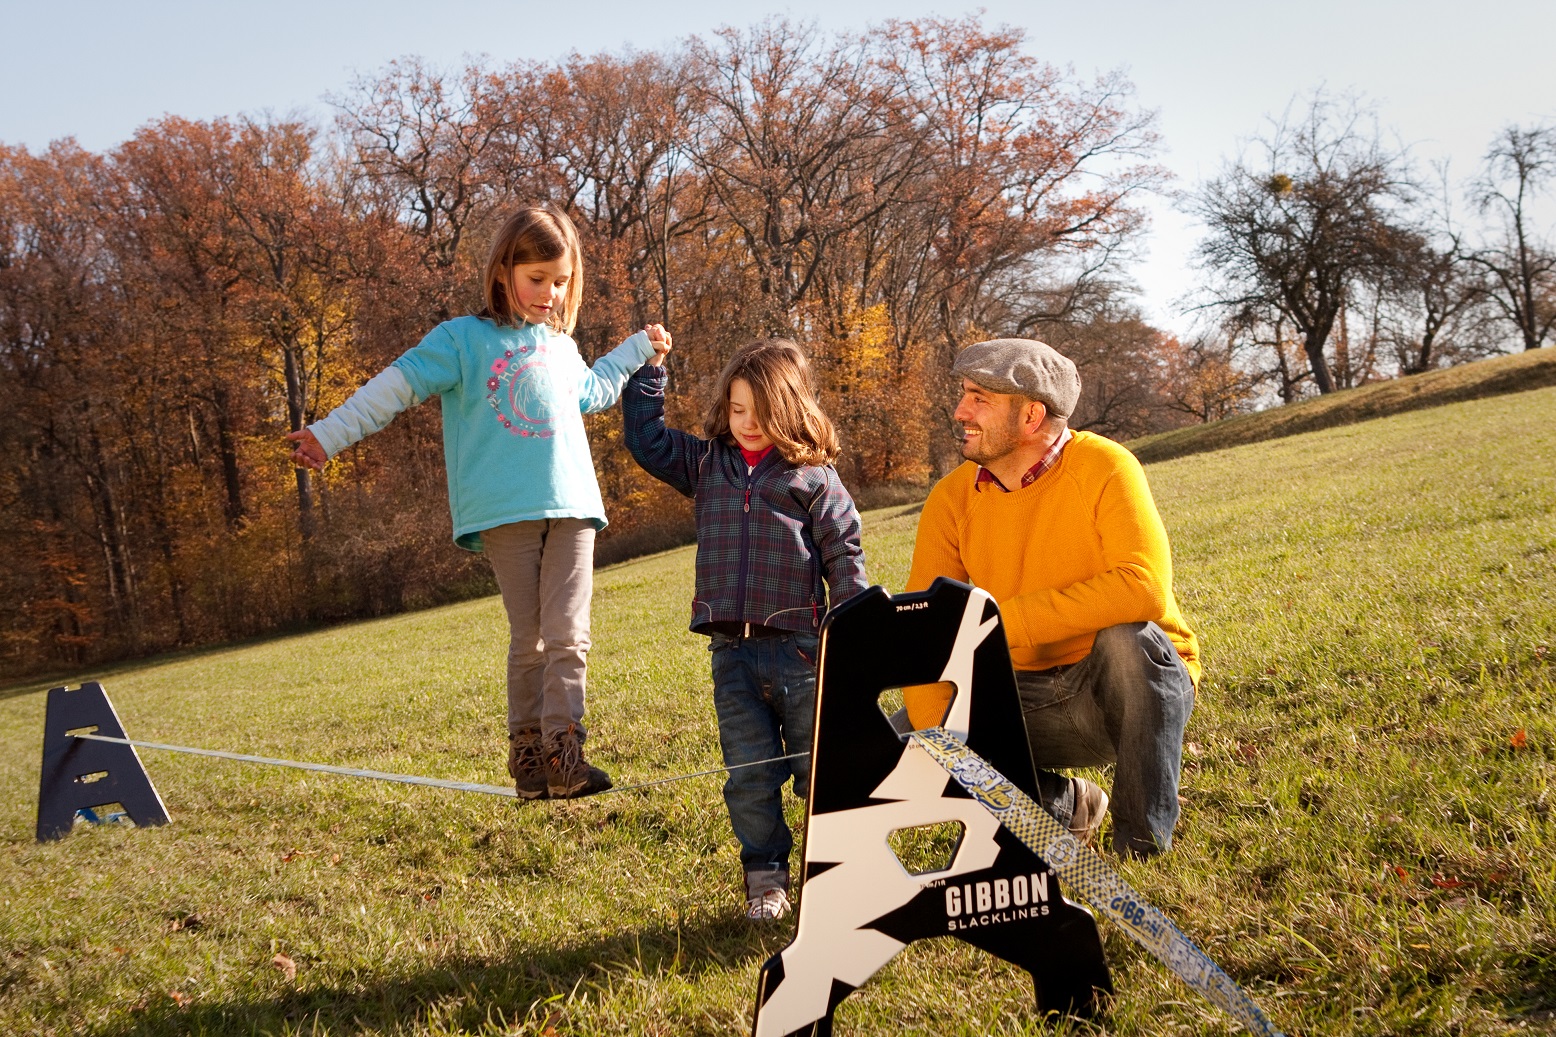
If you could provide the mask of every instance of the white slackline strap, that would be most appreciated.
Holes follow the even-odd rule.
[[[652,780],[631,785],[614,787],[600,794],[607,794],[637,790],[699,777],[715,775],[744,768],[808,757],[810,752],[801,752],[747,763],[721,766],[707,770]]]
[[[417,785],[517,799],[514,787],[464,782],[299,761],[126,739],[91,733],[79,733],[77,738],[242,762],[285,767],[333,774],[347,777],[362,778]],[[808,756],[809,752],[796,754],[680,775],[610,789],[596,795],[624,792],[750,767]]]
[[[1247,1030],[1262,1037],[1282,1037],[1262,1011],[1211,958],[1196,946],[1170,919],[1150,905],[1106,863],[1000,773],[943,727],[914,731],[911,736],[952,778],[1014,835],[1052,867],[1066,883],[1166,965],[1178,977],[1236,1018]]]

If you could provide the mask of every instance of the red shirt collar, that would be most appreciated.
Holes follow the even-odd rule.
[[[748,467],[755,467],[773,448],[773,444],[758,452],[748,450],[742,446],[738,447]]]

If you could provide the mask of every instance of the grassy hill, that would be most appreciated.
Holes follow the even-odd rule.
[[[1119,869],[1257,997],[1287,1034],[1556,1032],[1556,477],[1556,387],[1428,410],[1150,465],[1148,472],[1174,542],[1178,593],[1206,648],[1206,677],[1187,737],[1184,817],[1169,857]],[[738,861],[714,777],[578,802],[527,804],[151,752],[142,754],[175,820],[162,829],[84,828],[57,844],[32,842],[43,694],[23,687],[0,701],[0,1031],[9,1034],[725,1034],[746,1032],[758,965],[788,940],[788,925],[754,931],[737,916]],[[493,783],[501,772],[503,610],[492,599],[100,674],[132,737]],[[708,768],[718,761],[703,640],[685,631],[692,553],[680,549],[599,572],[591,676],[591,754],[625,783]],[[1231,1033],[1231,1024],[1105,922],[1102,928],[1119,996],[1100,1026],[1034,1021],[1026,977],[960,944],[939,940],[910,948],[839,1010],[838,1034]],[[905,576],[917,514],[908,506],[867,515],[866,548],[873,579],[896,590]]]
[[[1556,385],[1556,349],[1542,349],[1373,384],[1255,413],[1152,435],[1129,442],[1128,446],[1142,462],[1148,463],[1365,421],[1388,415]]]

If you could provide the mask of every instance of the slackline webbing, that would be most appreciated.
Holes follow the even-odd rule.
[[[89,733],[77,733],[77,738],[242,762],[321,772],[347,777],[361,778],[424,786],[517,799],[515,788],[508,786],[497,786],[291,760],[128,739]],[[789,755],[668,777],[630,785],[614,787],[586,798],[636,790],[729,771],[808,756],[808,752]]]
[[[1007,829],[1053,868],[1064,882],[1162,962],[1181,979],[1238,1020],[1247,1030],[1262,1037],[1282,1037],[1257,1004],[1167,917],[1148,903],[1095,853],[981,757],[941,726],[912,732],[912,737],[951,777]]]

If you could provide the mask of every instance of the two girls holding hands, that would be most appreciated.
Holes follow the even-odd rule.
[[[764,339],[739,348],[723,370],[699,436],[667,428],[663,409],[668,331],[652,324],[589,366],[570,337],[581,299],[582,261],[576,229],[562,213],[532,206],[514,214],[499,231],[486,262],[482,313],[444,322],[320,422],[290,435],[295,463],[314,468],[430,396],[441,396],[444,446],[455,542],[490,557],[511,627],[507,672],[509,770],[521,799],[581,796],[611,787],[610,777],[584,760],[584,710],[594,538],[606,521],[581,415],[610,408],[623,394],[627,447],[641,467],[695,500],[698,548],[691,629],[709,636],[722,758],[731,770],[723,792],[741,852],[748,919],[779,919],[789,911],[788,868],[793,840],[783,814],[781,789],[792,775],[796,795],[807,796],[819,626],[826,609],[866,588],[858,512],[831,465],[838,452],[837,434],[815,399],[805,358],[794,342]]]

